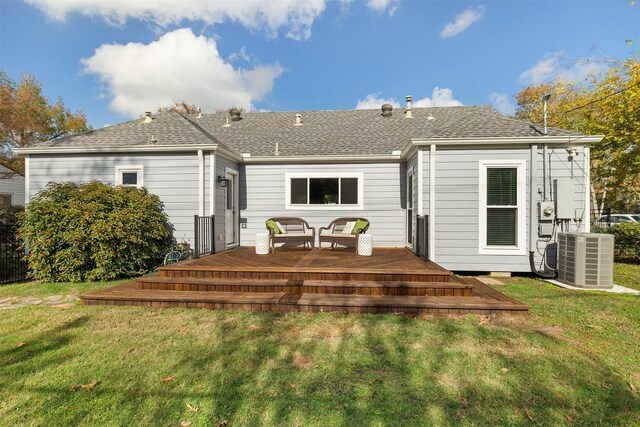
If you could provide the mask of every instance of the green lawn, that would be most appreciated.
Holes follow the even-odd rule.
[[[420,319],[378,315],[286,314],[123,307],[74,307],[67,309],[37,307],[0,311],[0,425],[123,425],[179,426],[182,421],[194,426],[243,425],[459,425],[640,425],[640,296],[570,292],[534,279],[514,278],[497,289],[531,305],[531,315],[524,317]],[[54,288],[51,294],[77,292],[77,286],[24,284],[0,288],[1,295],[20,294]],[[640,290],[640,267],[619,265],[616,282]],[[98,381],[87,393],[76,386]]]

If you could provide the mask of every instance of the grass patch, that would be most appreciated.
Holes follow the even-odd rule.
[[[640,299],[634,296],[563,290],[534,279],[513,278],[498,289],[532,306],[530,316],[487,318],[473,316],[445,319],[416,319],[382,315],[286,314],[124,307],[75,307],[68,309],[37,307],[0,311],[0,417],[6,425],[178,425],[185,420],[193,426],[214,425],[228,419],[228,425],[521,425],[525,424],[638,425],[640,420],[640,370]],[[632,281],[640,276],[640,266],[621,269]],[[89,392],[72,387],[98,382]]]
[[[126,282],[128,280],[121,280],[117,281],[95,282],[86,282],[70,283],[66,282],[54,283],[45,283],[38,281],[33,281],[0,285],[0,298],[16,296],[25,296],[44,297],[54,295],[79,295],[83,293],[92,292]]]

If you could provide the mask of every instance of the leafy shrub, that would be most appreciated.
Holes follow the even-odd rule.
[[[71,183],[51,183],[33,198],[22,216],[20,235],[27,243],[30,253],[29,257],[30,273],[33,278],[49,281],[72,281],[70,282],[109,280],[143,274],[150,271],[160,264],[164,255],[173,243],[172,230],[160,199],[146,190],[133,187],[115,187],[94,181],[83,185]]]
[[[617,261],[640,263],[640,223],[625,222],[610,226],[593,226],[591,231],[601,233],[614,234],[615,242],[614,254]]]

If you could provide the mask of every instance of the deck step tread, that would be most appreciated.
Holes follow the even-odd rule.
[[[157,290],[153,291],[135,289],[133,282],[93,293],[80,295],[82,301],[139,301],[162,302],[197,303],[248,304],[279,304],[305,306],[348,307],[427,308],[480,309],[496,309],[527,310],[527,306],[522,304],[514,304],[506,301],[490,300],[481,297],[427,296],[374,296],[331,294],[293,293],[276,292],[272,293],[258,292],[214,292]]]
[[[445,282],[426,282],[404,281],[386,281],[382,280],[374,281],[362,281],[340,280],[305,280],[303,286],[310,287],[314,286],[323,287],[336,287],[371,288],[444,288],[465,289],[472,288],[475,286],[467,283]]]
[[[144,276],[136,279],[136,282],[141,283],[168,284],[180,284],[225,285],[279,286],[287,285],[290,279],[265,279],[243,278],[200,278],[178,277]]]

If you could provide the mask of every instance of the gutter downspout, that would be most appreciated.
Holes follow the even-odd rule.
[[[204,188],[205,169],[204,164],[204,157],[203,150],[198,150],[198,196],[199,216],[204,216],[205,193]]]
[[[209,187],[210,185],[209,204],[209,212],[210,216],[215,216],[215,193],[216,189],[215,185],[216,183],[215,176],[216,178],[215,158],[215,154],[212,150],[209,153],[209,157],[210,167],[209,165],[210,174]]]
[[[435,262],[435,249],[436,245],[435,238],[435,230],[436,218],[435,214],[436,196],[435,192],[436,182],[436,173],[435,169],[436,161],[436,144],[430,145],[429,162],[429,260]]]
[[[536,203],[534,194],[537,180],[537,165],[536,160],[537,148],[537,144],[531,144],[530,149],[529,170],[530,168],[529,193],[529,257],[531,272],[541,277],[551,279],[555,278],[555,273],[545,272],[538,271],[535,264],[536,240],[535,236],[537,235],[537,214]],[[546,143],[544,149],[543,159],[546,158]],[[546,200],[546,188],[544,192],[544,200]],[[545,181],[546,179],[543,175],[543,186]],[[543,160],[543,166],[546,164]]]
[[[24,173],[25,179],[25,198],[24,202],[25,206],[29,204],[30,200],[30,157],[28,154],[24,156],[25,158],[25,175]]]
[[[585,196],[584,219],[583,225],[584,229],[583,232],[590,232],[591,218],[591,188],[590,159],[590,147],[585,145],[584,150],[584,167],[585,175],[584,179],[585,183]]]

